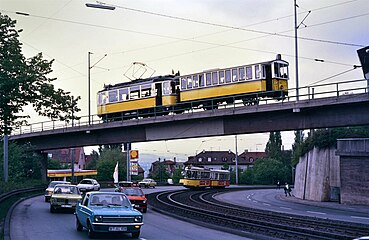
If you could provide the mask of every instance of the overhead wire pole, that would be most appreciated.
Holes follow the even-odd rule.
[[[237,135],[235,135],[235,156],[236,154],[235,159],[236,175],[236,185],[238,185],[238,149],[237,144],[238,146],[237,141]]]
[[[298,30],[297,21],[297,10],[298,4],[297,6],[296,0],[294,0],[294,10],[295,26],[295,30],[294,28],[295,34],[295,66],[296,90],[296,101],[299,101],[299,82],[298,65],[298,43],[297,28]]]

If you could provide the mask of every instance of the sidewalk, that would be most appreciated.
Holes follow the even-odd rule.
[[[355,212],[364,213],[369,213],[369,205],[358,205],[344,204],[340,204],[337,202],[322,202],[307,200],[300,199],[293,196],[294,195],[285,197],[284,193],[283,193],[276,195],[276,199],[291,202],[307,205],[332,209]]]

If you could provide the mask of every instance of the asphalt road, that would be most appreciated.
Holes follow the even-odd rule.
[[[304,201],[291,197],[285,197],[282,189],[279,190],[275,189],[271,189],[267,190],[253,190],[241,191],[217,195],[218,200],[244,206],[278,212],[306,216],[331,219],[358,223],[369,224],[369,206],[351,205],[343,205],[336,202],[320,202]]]
[[[75,216],[71,213],[57,213],[51,214],[49,211],[49,203],[44,202],[44,197],[40,196],[28,199],[22,202],[15,208],[11,218],[10,233],[12,240],[47,240],[51,239],[56,240],[88,239],[87,231],[77,232],[75,225]],[[150,210],[144,214],[144,226],[142,227],[140,239],[161,240],[194,240],[199,239],[203,240],[226,239],[248,239],[242,237],[198,226],[166,216]],[[131,239],[130,234],[122,236],[115,236],[101,235],[97,239]],[[154,189],[144,189],[145,194],[155,191],[174,189],[178,189],[178,187],[158,187]]]

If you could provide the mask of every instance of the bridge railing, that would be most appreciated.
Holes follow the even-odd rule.
[[[216,109],[227,108],[235,108],[247,105],[281,104],[285,102],[295,102],[297,99],[296,92],[296,88],[291,88],[286,90],[269,92],[267,92],[276,94],[280,97],[276,99],[267,98],[263,98],[267,93],[259,93],[245,94],[229,97],[219,98],[215,98],[209,101],[206,106],[207,110],[215,111]],[[332,97],[338,97],[343,95],[369,93],[369,80],[361,79],[348,81],[323,84],[318,84],[310,86],[306,86],[299,88],[299,101],[307,101],[319,98]],[[88,116],[81,116],[78,120],[68,121],[49,121],[39,122],[21,126],[13,130],[12,135],[16,135],[30,133],[46,131],[50,130],[76,128],[81,127],[87,127],[102,123],[107,121],[96,115],[90,115],[90,121]],[[140,113],[139,111],[126,115],[121,115],[116,118],[118,119],[109,119],[109,121],[129,121],[133,119],[135,121],[148,117],[154,117],[177,113],[195,113],[200,111],[204,108],[204,104],[199,102],[193,101],[195,102],[184,104],[180,103],[174,106],[166,107],[159,107],[152,109],[155,111],[148,113]],[[228,105],[227,100],[232,103]],[[287,97],[284,91],[288,92]]]

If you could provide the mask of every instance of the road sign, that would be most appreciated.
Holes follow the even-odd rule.
[[[138,159],[139,158],[139,154],[138,150],[130,150],[130,159]]]

